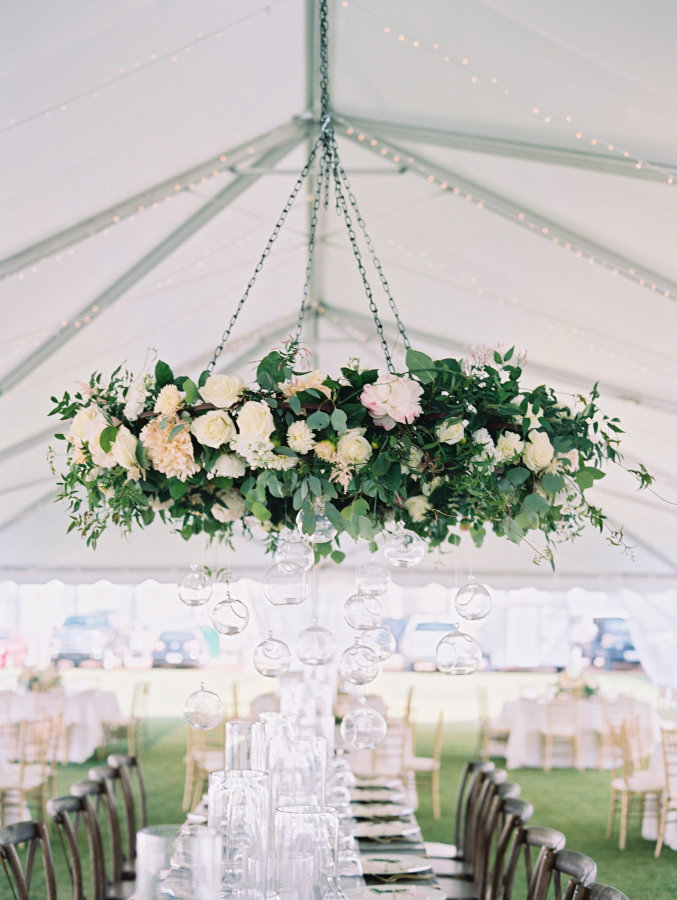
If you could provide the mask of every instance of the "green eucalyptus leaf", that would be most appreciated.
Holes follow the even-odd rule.
[[[527,468],[520,466],[515,466],[506,470],[505,477],[510,484],[517,486],[523,483],[531,476],[531,472]]]
[[[406,354],[406,362],[407,368],[410,374],[415,376],[421,383],[432,383],[435,379],[435,364],[431,357],[424,353],[409,348]]]
[[[348,426],[346,413],[340,409],[334,409],[331,415],[331,424],[335,431],[339,433],[343,433],[347,431]]]
[[[307,422],[308,427],[314,430],[318,430],[326,427],[330,422],[330,416],[323,411],[317,410],[308,417]]]

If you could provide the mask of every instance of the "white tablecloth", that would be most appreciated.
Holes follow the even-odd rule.
[[[524,767],[540,768],[543,764],[543,743],[540,731],[545,730],[546,720],[545,702],[541,700],[520,699],[506,702],[500,716],[501,721],[510,722],[510,733],[506,748],[506,762],[509,769]],[[581,759],[584,768],[597,768],[599,764],[599,740],[604,728],[604,718],[602,704],[598,697],[580,700],[578,709]],[[636,707],[644,747],[648,749],[654,746],[658,736],[658,719],[655,711],[649,703],[637,701]],[[575,767],[571,746],[563,742],[555,741],[552,767]]]
[[[102,721],[118,719],[121,714],[115,693],[111,691],[98,691],[93,690],[66,694],[64,721],[68,736],[68,762],[82,763],[91,757],[102,741]],[[58,692],[46,692],[40,695],[30,692],[15,692],[11,698],[10,711],[10,718],[14,721],[37,718],[40,710],[47,714],[60,712],[63,699]]]

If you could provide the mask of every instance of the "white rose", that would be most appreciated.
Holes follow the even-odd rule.
[[[554,454],[554,450],[547,434],[543,432],[531,431],[523,451],[522,458],[525,466],[535,473],[545,468],[551,461]]]
[[[199,390],[200,395],[206,402],[210,403],[219,408],[230,408],[237,400],[241,394],[244,386],[244,380],[238,375],[213,374],[209,376],[204,384]]]
[[[232,439],[235,435],[235,426],[229,415],[219,410],[214,410],[200,416],[193,420],[190,429],[200,444],[214,448],[218,448]]]
[[[350,430],[339,437],[337,444],[337,453],[341,455],[346,461],[352,465],[361,466],[371,457],[373,451],[370,443],[364,436],[365,428],[357,428]]]
[[[423,495],[416,495],[405,500],[405,507],[411,519],[416,522],[424,521],[427,512],[430,508],[430,504],[427,498]]]
[[[97,437],[106,426],[106,421],[100,409],[96,406],[88,406],[78,411],[72,421],[68,435],[68,439],[75,444],[79,444],[84,440],[89,441],[93,437]]]
[[[220,477],[225,477],[236,478],[241,477],[245,474],[246,468],[244,461],[236,455],[222,453],[217,459],[212,469],[208,474],[207,478]]]
[[[499,436],[497,443],[497,449],[501,458],[505,461],[510,461],[520,454],[521,454],[524,448],[524,441],[514,432],[505,432]]]
[[[232,490],[219,495],[219,501],[212,506],[211,511],[211,515],[218,521],[223,523],[235,521],[241,519],[245,512],[245,503],[239,491]]]
[[[314,433],[304,421],[297,421],[291,424],[287,431],[287,442],[289,447],[296,452],[303,454],[309,453],[313,448],[315,444]]]
[[[117,436],[111,447],[111,452],[119,465],[126,469],[130,470],[138,466],[136,454],[137,439],[125,425],[119,425]]]
[[[444,422],[437,426],[436,433],[439,441],[449,445],[453,445],[464,439],[464,432],[465,426],[469,423],[465,420],[454,423],[448,421]]]
[[[268,439],[275,427],[274,421],[269,405],[262,401],[247,401],[242,407],[237,416],[237,425],[240,434],[249,441],[262,441]]]

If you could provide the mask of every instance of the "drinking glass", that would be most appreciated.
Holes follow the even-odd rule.
[[[273,738],[269,743],[268,752],[271,798],[271,808],[288,805],[324,804],[327,755],[326,740],[319,736],[290,740],[282,738]]]
[[[146,827],[137,832],[136,843],[137,852],[136,869],[136,900],[162,900],[175,897],[193,900],[212,900],[219,895],[220,867],[220,842],[217,830],[204,825],[159,825]]]
[[[217,829],[221,839],[221,898],[234,896],[259,900],[264,894],[266,883],[266,864],[268,848],[269,810],[268,800],[269,792],[267,773],[249,770],[221,770],[209,774],[208,795],[208,825]]]
[[[313,805],[290,805],[275,810],[273,848],[275,863],[272,888],[282,893],[286,900],[336,900],[338,893],[337,845],[338,841],[338,818],[335,808]],[[304,874],[301,881],[296,877],[290,878],[290,871],[296,865],[299,875]]]
[[[248,720],[234,719],[225,723],[225,770],[253,770],[264,771],[267,767],[265,740],[265,725],[261,722],[253,722]]]

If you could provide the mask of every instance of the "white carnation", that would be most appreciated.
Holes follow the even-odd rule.
[[[247,470],[244,462],[240,457],[233,454],[228,454],[222,453],[217,459],[212,469],[208,474],[207,478],[222,477],[238,478],[243,476]]]
[[[291,424],[287,431],[287,442],[289,447],[296,452],[303,454],[309,453],[315,445],[314,433],[304,421],[300,420]]]

